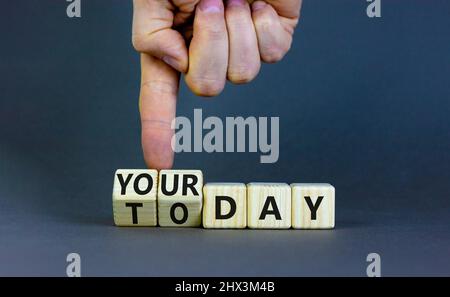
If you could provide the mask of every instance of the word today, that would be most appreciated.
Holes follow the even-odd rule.
[[[335,188],[329,184],[294,183],[290,185],[283,183],[208,183],[204,185],[202,172],[198,170],[143,170],[123,169],[116,171],[114,180],[113,193],[113,207],[114,221],[117,226],[143,226],[184,227],[224,228],[241,229],[245,228],[262,229],[330,229],[335,227]]]

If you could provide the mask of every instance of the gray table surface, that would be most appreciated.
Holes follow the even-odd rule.
[[[202,169],[207,182],[232,181],[330,182],[336,187],[336,229],[329,231],[211,230],[197,229],[117,228],[113,226],[111,198],[113,175],[116,168],[143,168],[137,102],[139,83],[139,59],[130,44],[131,1],[83,1],[82,19],[68,19],[65,14],[66,1],[44,1],[18,0],[3,3],[0,15],[0,79],[0,275],[65,275],[67,253],[76,252],[81,255],[82,275],[167,276],[365,276],[367,254],[375,252],[381,255],[383,275],[450,275],[450,83],[449,1],[384,1],[381,19],[369,19],[365,14],[366,0],[305,1],[302,19],[291,53],[278,65],[265,65],[256,81],[246,86],[228,86],[224,93],[214,100],[195,98],[182,83],[177,114],[192,117],[194,108],[202,108],[205,116],[280,116],[280,160],[273,165],[259,164],[259,154],[246,153],[224,154],[186,153],[177,155],[175,167]]]

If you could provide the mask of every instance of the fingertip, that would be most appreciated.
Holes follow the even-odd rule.
[[[226,79],[224,76],[223,80],[210,79],[206,78],[197,78],[190,75],[186,75],[185,80],[186,84],[193,93],[198,96],[203,97],[214,97],[220,95],[225,87]]]
[[[251,66],[239,67],[229,67],[228,74],[227,72],[227,77],[230,82],[234,84],[246,84],[252,81],[256,78],[259,73],[261,65],[262,64],[258,63],[256,64]]]
[[[162,133],[161,134],[161,130],[153,128],[149,125],[146,126],[143,122],[142,141],[143,153],[145,162],[148,168],[160,170],[163,169],[168,169],[172,168],[174,160],[174,153],[172,149],[171,144],[172,132]]]
[[[159,170],[172,169],[173,165],[173,161],[165,162],[158,159],[148,158],[150,159],[145,159],[145,163],[147,167],[147,168],[152,169]]]

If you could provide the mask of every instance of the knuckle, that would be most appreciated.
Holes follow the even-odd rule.
[[[155,131],[153,130],[162,131],[173,131],[171,127],[171,122],[169,122],[163,119],[159,120],[158,119],[142,118],[141,121],[142,128],[148,131]]]
[[[146,91],[152,93],[150,94],[154,94],[176,96],[177,92],[178,92],[177,87],[172,84],[171,83],[160,80],[148,80],[142,82],[141,90],[144,92]]]
[[[205,38],[213,40],[221,40],[225,38],[227,33],[226,28],[225,30],[224,24],[218,22],[210,21],[212,22],[203,21],[203,23],[199,26],[202,28],[200,32],[199,33],[203,35]]]
[[[223,27],[219,25],[212,24],[206,27],[205,28],[205,32],[204,32],[208,39],[213,40],[222,40],[225,36],[225,31]]]
[[[132,38],[132,44],[135,50],[139,52],[143,52],[145,50],[145,46],[144,41],[142,37],[137,35],[133,35]]]
[[[237,19],[235,20],[230,20],[227,24],[228,30],[232,30],[238,32],[242,31],[243,30],[248,30],[249,26],[249,23],[245,20],[241,19]]]
[[[226,18],[227,25],[228,29],[233,29],[237,30],[242,29],[246,29],[250,26],[254,26],[253,25],[250,20],[246,17],[246,14],[241,11],[233,11],[232,9],[229,11],[227,11]]]
[[[255,25],[258,29],[259,30],[263,32],[271,32],[275,26],[279,26],[278,20],[275,20],[274,18],[267,16],[263,16],[255,19]]]

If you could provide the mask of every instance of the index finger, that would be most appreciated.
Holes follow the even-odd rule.
[[[141,87],[139,105],[141,120],[142,136],[142,146],[145,160],[148,167],[154,169],[169,169],[173,166],[174,152],[172,148],[171,141],[174,135],[174,131],[171,127],[172,122],[175,118],[176,112],[176,104],[179,85],[179,73],[162,61],[147,54],[141,54]]]

